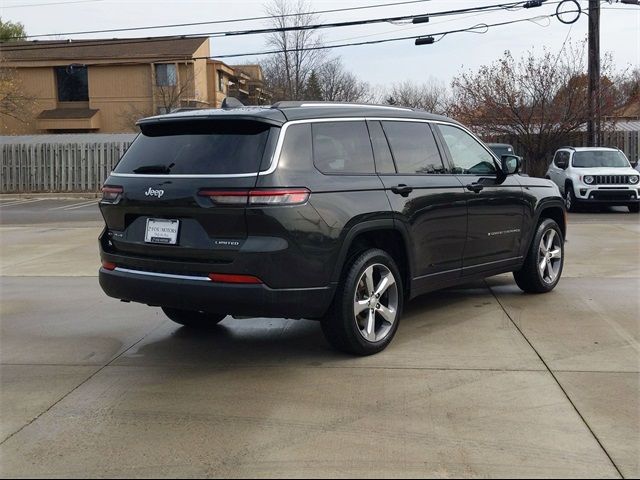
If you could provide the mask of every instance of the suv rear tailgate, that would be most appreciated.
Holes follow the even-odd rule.
[[[279,128],[256,120],[204,120],[142,124],[142,132],[127,151],[104,185],[122,190],[119,195],[101,200],[100,207],[107,226],[105,243],[111,253],[115,253],[182,261],[231,262],[247,235],[245,212],[247,207],[240,197],[229,196],[229,202],[215,202],[211,197],[200,195],[203,191],[228,193],[247,191],[255,186],[260,167],[272,154]],[[166,232],[154,236],[160,230]]]

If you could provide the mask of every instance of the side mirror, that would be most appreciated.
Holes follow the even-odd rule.
[[[502,172],[506,175],[513,175],[519,173],[521,168],[522,162],[521,157],[514,155],[506,154],[501,156],[501,164]]]

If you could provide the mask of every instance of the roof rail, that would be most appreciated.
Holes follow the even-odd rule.
[[[381,105],[361,103],[341,102],[308,101],[281,101],[272,105],[271,108],[284,108],[307,107],[355,107],[366,108],[389,109],[409,111],[413,110],[412,108],[399,106],[387,105]]]

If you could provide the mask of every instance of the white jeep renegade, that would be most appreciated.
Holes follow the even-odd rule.
[[[581,205],[596,205],[627,206],[631,212],[638,213],[640,209],[640,174],[632,166],[623,152],[615,148],[593,147],[564,147],[557,150],[545,177],[557,184],[565,199],[567,210],[574,211]]]

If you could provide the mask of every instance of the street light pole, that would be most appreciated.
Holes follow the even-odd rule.
[[[588,146],[599,146],[601,129],[600,120],[601,115],[600,74],[600,35],[599,31],[600,17],[600,0],[589,0],[588,41],[588,117],[587,127]]]

